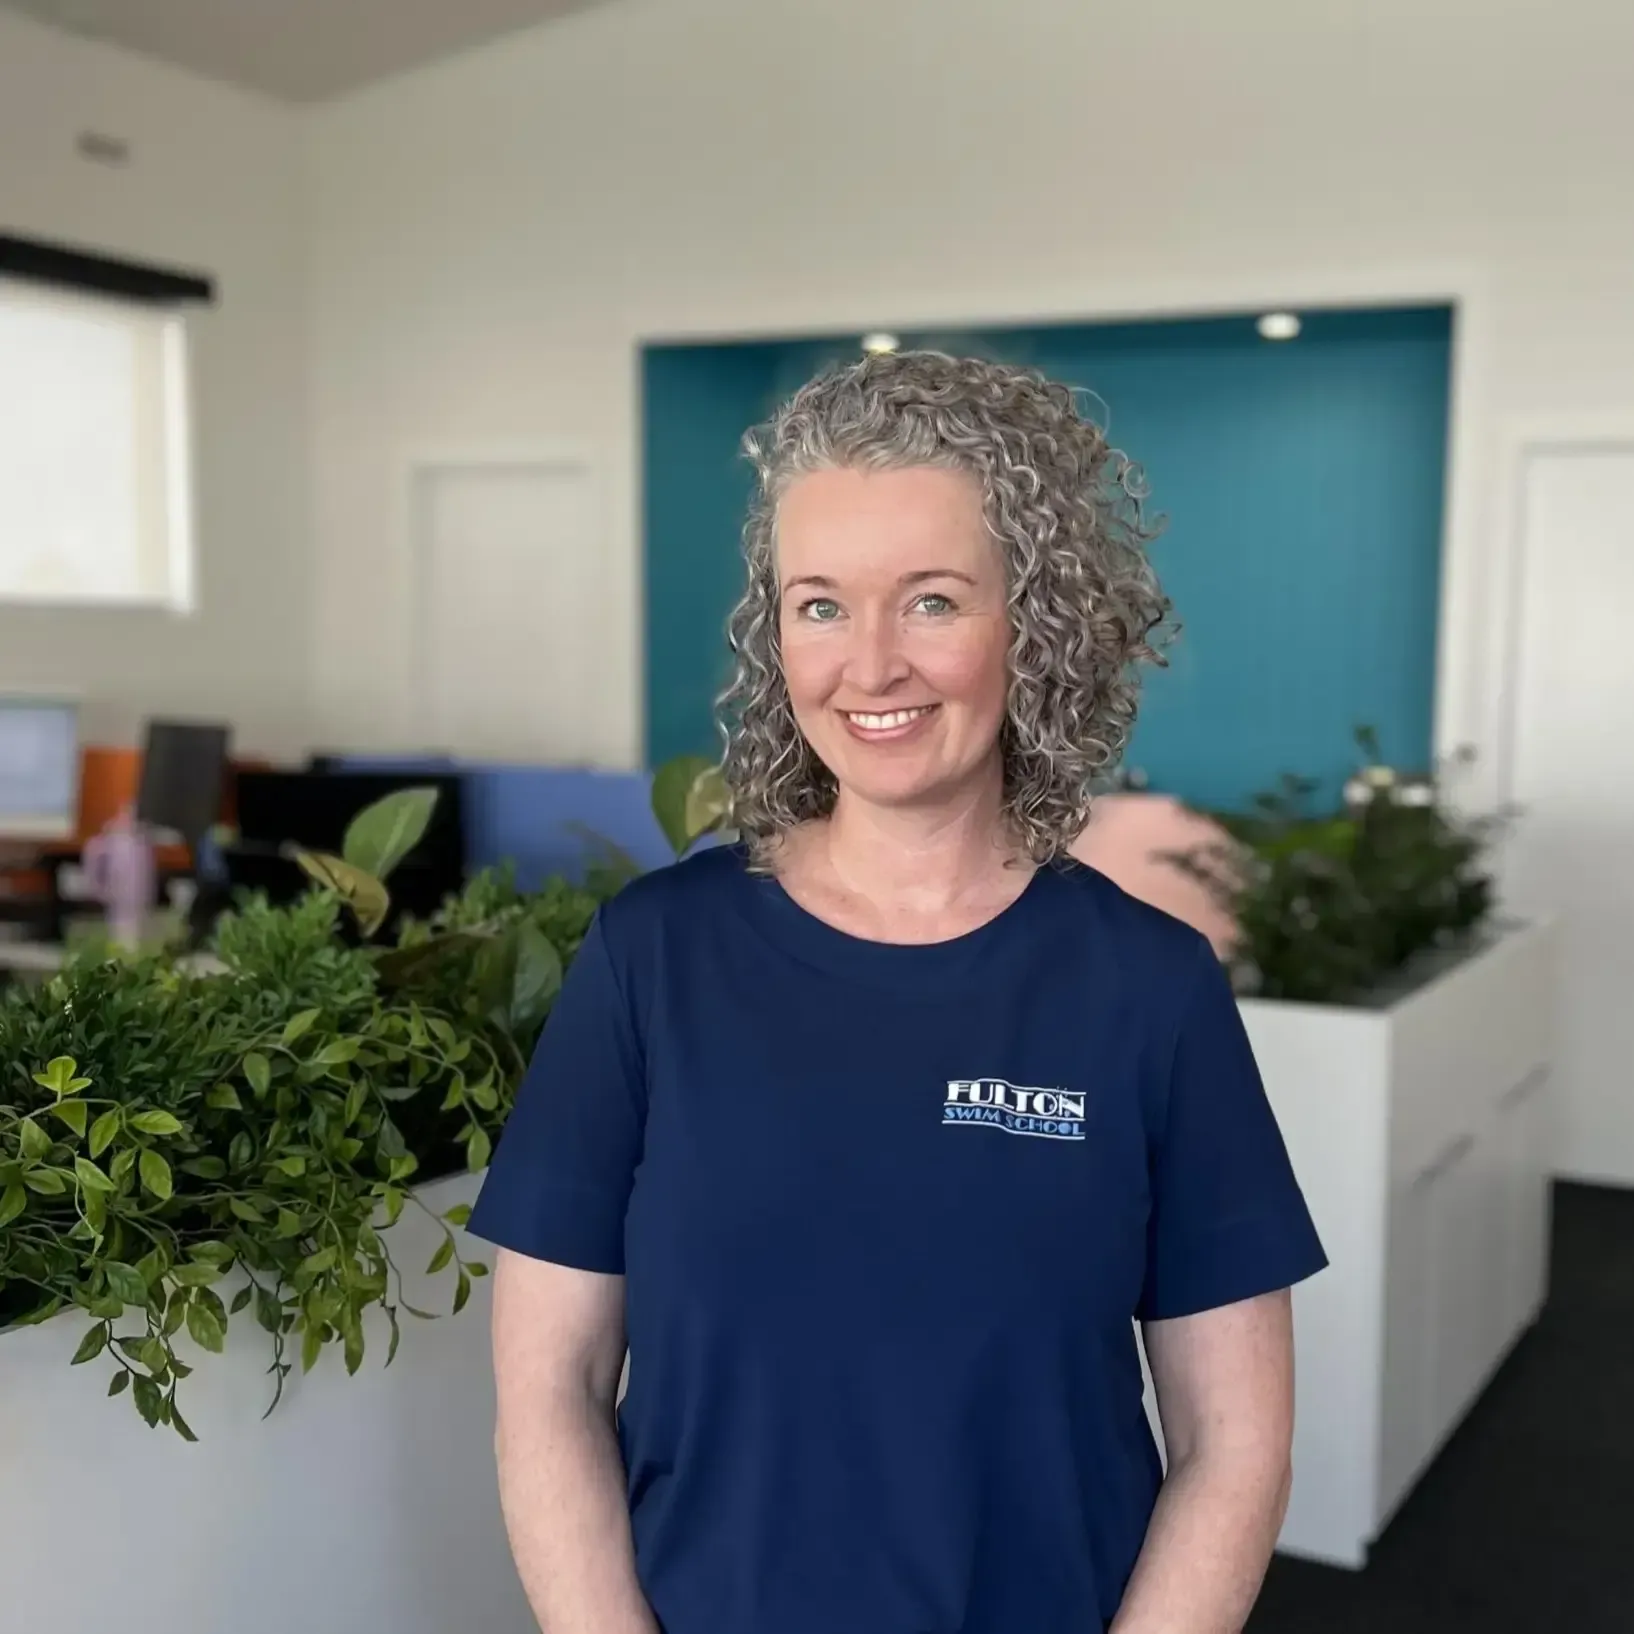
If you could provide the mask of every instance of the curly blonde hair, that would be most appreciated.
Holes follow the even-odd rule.
[[[1001,734],[1004,815],[1016,845],[1039,864],[1063,855],[1089,819],[1092,785],[1120,758],[1136,713],[1141,663],[1163,663],[1157,638],[1171,611],[1145,554],[1153,533],[1143,517],[1140,473],[1079,410],[1072,390],[1031,370],[925,350],[869,355],[810,381],[743,441],[759,480],[743,535],[749,582],[728,623],[735,675],[719,702],[733,823],[760,863],[781,833],[833,811],[837,784],[797,727],[781,665],[776,530],[779,500],[793,478],[819,469],[937,467],[966,472],[980,485],[987,526],[1004,553],[1010,626],[1008,713]]]

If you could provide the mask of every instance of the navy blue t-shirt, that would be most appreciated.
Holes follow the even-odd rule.
[[[473,1232],[524,1255],[624,1277],[631,1367],[619,1419],[640,1582],[666,1634],[1095,1634],[1116,1613],[1161,1485],[1131,1320],[1176,1318],[1294,1284],[1325,1264],[1221,966],[1201,936],[1076,863],[1040,869],[1011,907],[974,932],[932,945],[881,944],[850,936],[810,914],[733,848],[719,848],[639,879],[603,909],[569,972],[472,1217]]]

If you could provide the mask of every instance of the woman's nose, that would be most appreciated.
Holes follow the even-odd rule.
[[[857,619],[852,626],[852,637],[847,655],[846,678],[850,685],[860,692],[872,695],[882,694],[908,674],[910,667],[901,646],[900,633],[894,620],[889,618]]]

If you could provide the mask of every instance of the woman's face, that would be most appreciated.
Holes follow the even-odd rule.
[[[885,471],[827,470],[796,477],[782,496],[777,521],[781,659],[797,723],[813,749],[848,796],[883,806],[935,805],[953,800],[995,774],[1007,697],[1009,630],[1001,553],[985,526],[978,486],[963,473],[932,467]]]

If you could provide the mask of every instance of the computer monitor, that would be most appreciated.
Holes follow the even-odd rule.
[[[224,724],[154,720],[148,723],[136,813],[136,818],[150,828],[176,832],[189,846],[196,846],[216,822],[221,809],[231,732]]]
[[[0,840],[51,841],[71,838],[77,830],[80,762],[77,700],[59,696],[0,693]]]

